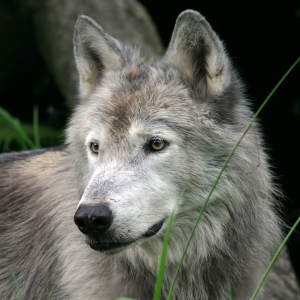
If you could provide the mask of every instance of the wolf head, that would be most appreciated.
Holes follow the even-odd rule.
[[[74,51],[80,79],[80,102],[69,124],[67,131],[67,141],[74,163],[80,200],[75,217],[75,223],[85,235],[87,243],[94,249],[109,252],[137,245],[161,244],[164,229],[180,193],[185,190],[177,208],[173,229],[179,236],[186,235],[202,205],[217,175],[230,152],[238,140],[249,119],[249,110],[245,103],[241,85],[220,40],[203,16],[194,11],[188,10],[179,15],[169,46],[164,57],[157,62],[147,61],[139,56],[139,52],[109,36],[101,27],[88,17],[82,15],[77,21],[74,38]],[[235,209],[249,197],[254,198],[259,194],[266,194],[269,186],[263,163],[264,158],[254,129],[246,137],[225,172],[208,205],[206,219],[210,218],[211,234],[203,234],[204,243],[217,243],[217,239],[211,235],[222,236],[221,229],[230,218],[229,208]]]

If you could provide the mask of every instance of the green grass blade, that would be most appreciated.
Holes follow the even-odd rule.
[[[16,288],[18,292],[18,296],[20,300],[24,300],[24,298],[21,292],[17,279],[15,275],[14,271],[12,271],[12,275],[14,282]]]
[[[174,218],[175,212],[177,208],[178,204],[184,193],[184,189],[180,194],[176,202],[169,220],[165,235],[164,240],[162,251],[160,257],[158,268],[155,290],[153,300],[159,300],[161,291],[164,274],[165,263],[167,254],[168,245],[170,233],[172,225]]]
[[[2,141],[2,138],[1,140],[3,144],[2,147],[2,152],[3,152],[7,149],[9,149],[9,145],[12,140],[13,139],[9,136],[7,137]]]
[[[256,297],[261,287],[269,272],[279,255],[285,245],[289,239],[291,235],[295,230],[298,225],[299,225],[300,221],[300,217],[299,217],[291,229],[278,249],[272,260],[269,265],[265,272],[256,289],[251,299],[252,300],[254,300]]]
[[[228,300],[233,300],[232,295],[231,288],[232,287],[228,286]]]
[[[23,150],[27,150],[29,145],[30,148],[35,148],[35,146],[34,144],[25,132],[22,127],[18,119],[17,118],[13,118],[6,110],[1,107],[0,108],[0,115],[6,122],[12,126],[17,133],[19,137],[19,141]]]
[[[33,115],[33,132],[35,148],[37,149],[41,148],[40,141],[39,132],[38,115],[38,107],[36,106],[34,106]]]
[[[190,235],[184,250],[180,261],[175,272],[174,278],[173,278],[167,299],[167,300],[171,300],[172,296],[172,292],[182,264],[188,248],[194,234],[197,226],[200,220],[210,198],[212,194],[224,171],[237,148],[257,117],[261,111],[267,103],[271,97],[281,84],[289,74],[300,61],[300,56],[279,81],[261,105],[254,115],[250,121],[233,149],[226,160],[212,187],[206,199],[200,212],[193,228]]]
[[[25,141],[24,136],[25,133],[22,130],[20,131],[19,125],[16,119],[15,119],[5,110],[1,107],[0,108],[0,115],[16,132],[18,136],[18,140],[23,150],[27,150],[28,148]]]

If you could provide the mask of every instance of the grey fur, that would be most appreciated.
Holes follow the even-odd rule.
[[[165,299],[175,270],[192,227],[213,183],[228,155],[237,142],[252,115],[239,78],[233,68],[221,41],[200,13],[188,10],[178,17],[170,45],[164,58],[154,63],[142,61],[138,52],[110,37],[92,20],[85,16],[78,19],[75,30],[75,57],[80,76],[80,101],[67,128],[67,145],[64,149],[1,156],[0,191],[1,200],[0,213],[0,293],[3,299],[15,299],[18,295],[12,279],[12,271],[15,274],[25,299],[45,299],[48,293],[52,299],[94,299],[109,300],[122,296],[152,300],[158,259],[168,218],[181,191],[186,190],[177,209],[171,233],[161,300]],[[215,189],[190,245],[174,290],[173,299],[228,300],[228,287],[232,291],[233,299],[249,299],[281,239],[281,234],[274,196],[277,192],[272,180],[258,124],[255,123],[242,141]],[[73,217],[80,204],[92,205],[104,202],[113,212],[113,223],[106,233],[96,238],[103,243],[132,243],[119,251],[96,252],[85,243],[93,243],[92,237],[83,236],[73,222]],[[149,146],[153,138],[165,139],[166,147],[154,153]],[[145,233],[161,220],[165,220],[162,229],[154,236],[144,237]],[[98,155],[93,154],[90,149],[91,143],[99,143]],[[265,299],[262,290],[258,299]]]

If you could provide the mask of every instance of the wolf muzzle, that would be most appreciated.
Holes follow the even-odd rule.
[[[163,225],[165,218],[152,226],[143,234],[142,234],[137,238],[133,238],[129,236],[120,236],[114,232],[109,230],[113,221],[113,214],[109,207],[105,204],[95,204],[93,205],[81,204],[77,210],[74,217],[74,221],[78,228],[82,233],[86,235],[85,242],[93,249],[97,251],[111,253],[109,254],[114,254],[117,249],[121,249],[126,247],[136,241],[137,239],[150,237],[154,235],[159,232]]]
[[[92,237],[102,234],[108,230],[112,223],[113,219],[112,212],[108,206],[104,204],[89,205],[80,205],[75,214],[74,219],[75,224],[76,224],[81,232],[88,235]]]

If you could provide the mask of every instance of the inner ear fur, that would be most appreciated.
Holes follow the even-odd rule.
[[[194,87],[199,93],[212,96],[220,94],[231,81],[230,66],[230,62],[223,45],[220,39],[203,16],[197,12],[192,10],[187,10],[180,14],[177,19],[169,46],[165,56],[166,61],[176,66],[182,73],[186,81]]]
[[[118,41],[110,36],[92,19],[86,16],[80,16],[76,22],[74,36],[74,49],[75,59],[79,75],[80,83],[79,88],[80,96],[84,98],[92,93],[103,74],[108,71],[121,66],[123,61],[121,49]]]

